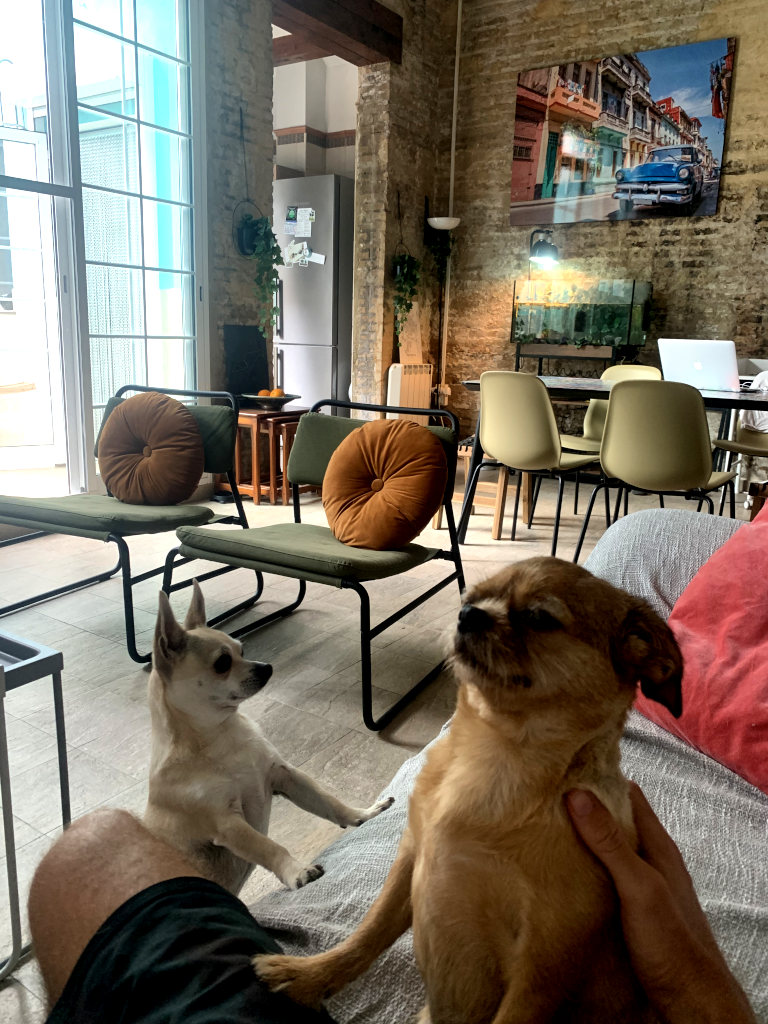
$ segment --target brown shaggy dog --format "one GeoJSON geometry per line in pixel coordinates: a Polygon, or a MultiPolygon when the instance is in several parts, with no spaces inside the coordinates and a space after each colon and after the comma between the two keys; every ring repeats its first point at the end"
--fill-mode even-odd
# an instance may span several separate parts
{"type": "Polygon", "coordinates": [[[553,558],[533,558],[506,569],[469,590],[459,616],[452,660],[459,683],[458,705],[449,733],[433,747],[411,795],[408,823],[396,859],[379,897],[357,930],[339,946],[315,957],[260,956],[254,962],[258,974],[274,989],[313,1006],[363,972],[409,925],[413,925],[415,953],[429,995],[420,1024],[515,1024],[550,1021],[636,1024],[654,1019],[630,967],[622,935],[615,893],[607,873],[576,837],[564,805],[564,795],[576,786],[593,790],[636,842],[627,785],[619,767],[619,739],[638,681],[644,693],[680,715],[682,659],[671,631],[646,603],[598,579],[579,566],[553,558]]]}

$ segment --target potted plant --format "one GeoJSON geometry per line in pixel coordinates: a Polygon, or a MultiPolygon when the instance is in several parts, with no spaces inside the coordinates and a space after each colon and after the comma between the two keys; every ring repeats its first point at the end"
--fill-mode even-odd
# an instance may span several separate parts
{"type": "Polygon", "coordinates": [[[264,333],[274,324],[280,308],[275,305],[275,293],[279,284],[278,267],[284,264],[281,250],[268,218],[264,216],[255,217],[250,214],[244,214],[238,225],[236,235],[238,249],[241,254],[254,262],[256,271],[254,279],[257,307],[257,323],[264,333]]]}
{"type": "Polygon", "coordinates": [[[392,262],[392,273],[394,280],[394,332],[397,340],[401,334],[411,308],[421,278],[421,261],[406,252],[401,252],[394,255],[392,262]]]}

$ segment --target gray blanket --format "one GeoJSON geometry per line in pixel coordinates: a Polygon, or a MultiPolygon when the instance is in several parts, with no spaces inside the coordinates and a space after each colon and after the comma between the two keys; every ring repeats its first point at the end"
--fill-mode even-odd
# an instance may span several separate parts
{"type": "MultiPolygon", "coordinates": [[[[639,783],[684,854],[700,898],[727,959],[746,990],[761,1022],[768,1024],[768,798],[733,773],[633,712],[622,741],[622,764],[625,774],[639,783]]],[[[404,763],[385,793],[396,796],[396,804],[382,815],[340,838],[319,856],[327,872],[321,879],[298,891],[277,890],[258,901],[251,910],[289,952],[306,955],[327,949],[345,938],[358,923],[378,893],[392,863],[406,821],[408,796],[428,749],[404,763]]],[[[694,513],[650,511],[633,514],[609,529],[586,563],[591,571],[648,599],[665,616],[699,566],[735,530],[734,522],[694,513]]],[[[330,1001],[327,1007],[340,1024],[406,1024],[422,1005],[423,989],[413,959],[410,932],[379,959],[369,972],[330,1001]]]]}

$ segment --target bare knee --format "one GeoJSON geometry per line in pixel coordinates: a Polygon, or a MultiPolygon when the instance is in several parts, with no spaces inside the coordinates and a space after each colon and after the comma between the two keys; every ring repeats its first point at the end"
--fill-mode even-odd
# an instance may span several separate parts
{"type": "Polygon", "coordinates": [[[30,929],[41,969],[51,998],[57,998],[77,960],[92,936],[116,909],[137,893],[156,883],[175,877],[199,874],[177,850],[153,836],[139,820],[127,811],[116,809],[103,809],[92,812],[73,823],[44,856],[35,873],[30,890],[28,906],[30,929]]]}

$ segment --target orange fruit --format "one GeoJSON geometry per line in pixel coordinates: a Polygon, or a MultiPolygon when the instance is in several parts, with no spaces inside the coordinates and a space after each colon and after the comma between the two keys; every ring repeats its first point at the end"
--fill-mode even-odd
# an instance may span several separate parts
{"type": "Polygon", "coordinates": [[[263,388],[258,391],[257,395],[260,397],[269,397],[271,393],[269,389],[263,388]]]}
{"type": "Polygon", "coordinates": [[[284,397],[286,392],[281,388],[273,388],[269,393],[271,397],[284,397]]]}

